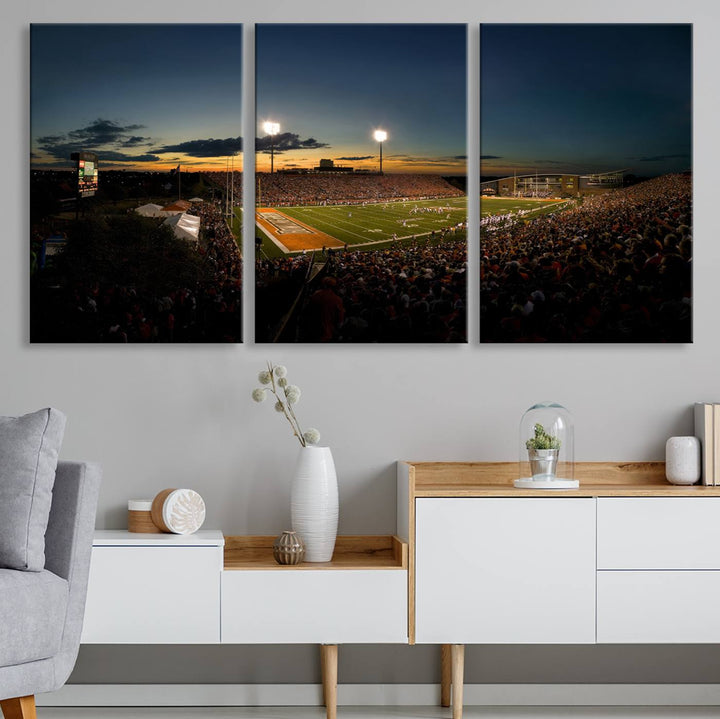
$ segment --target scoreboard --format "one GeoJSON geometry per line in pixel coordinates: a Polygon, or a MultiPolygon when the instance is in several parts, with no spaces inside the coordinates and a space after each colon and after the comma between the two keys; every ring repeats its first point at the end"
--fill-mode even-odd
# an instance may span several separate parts
{"type": "Polygon", "coordinates": [[[98,188],[98,158],[96,154],[88,152],[80,152],[71,154],[71,159],[77,163],[77,191],[78,197],[90,197],[94,196],[98,188]]]}

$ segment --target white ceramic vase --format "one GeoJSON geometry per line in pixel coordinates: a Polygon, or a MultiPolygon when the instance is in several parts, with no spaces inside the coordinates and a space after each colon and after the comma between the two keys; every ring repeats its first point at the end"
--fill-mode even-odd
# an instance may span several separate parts
{"type": "Polygon", "coordinates": [[[701,473],[701,445],[699,439],[693,436],[679,436],[669,438],[666,443],[666,478],[670,483],[678,485],[692,485],[700,479],[701,473]]]}
{"type": "Polygon", "coordinates": [[[326,562],[332,559],[337,534],[338,516],[338,491],[335,467],[330,449],[311,445],[301,448],[291,489],[291,517],[292,529],[300,535],[305,546],[304,562],[326,562]]]}

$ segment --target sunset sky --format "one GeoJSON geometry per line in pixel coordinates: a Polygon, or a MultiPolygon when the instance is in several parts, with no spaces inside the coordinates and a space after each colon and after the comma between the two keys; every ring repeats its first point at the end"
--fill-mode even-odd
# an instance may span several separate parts
{"type": "Polygon", "coordinates": [[[466,157],[466,27],[462,25],[285,25],[263,24],[256,26],[257,102],[257,132],[261,138],[256,162],[258,171],[269,171],[268,137],[263,138],[262,123],[268,120],[280,123],[281,152],[275,154],[275,169],[316,166],[322,157],[357,168],[378,169],[378,143],[371,138],[375,129],[387,130],[388,137],[383,146],[383,168],[385,172],[426,172],[442,174],[464,174],[466,157]]]}
{"type": "Polygon", "coordinates": [[[71,167],[70,153],[84,150],[98,153],[101,169],[166,170],[181,164],[184,169],[205,168],[225,169],[227,156],[237,154],[234,167],[240,170],[242,26],[238,24],[206,25],[71,25],[32,25],[31,36],[31,163],[34,168],[71,167]]]}
{"type": "Polygon", "coordinates": [[[651,176],[690,169],[692,132],[692,33],[690,25],[643,24],[639,25],[489,25],[481,26],[481,172],[483,176],[546,172],[585,173],[629,168],[636,175],[651,176]]]}

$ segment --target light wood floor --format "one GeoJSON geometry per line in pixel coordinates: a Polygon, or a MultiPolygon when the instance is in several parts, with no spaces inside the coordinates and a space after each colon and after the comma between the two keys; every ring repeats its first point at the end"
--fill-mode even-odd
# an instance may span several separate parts
{"type": "MultiPolygon", "coordinates": [[[[295,707],[269,708],[250,708],[69,708],[38,708],[38,719],[300,719],[324,719],[325,711],[319,708],[295,707]]],[[[582,707],[577,708],[559,707],[520,708],[506,707],[465,707],[464,714],[465,719],[703,719],[720,717],[720,707],[687,708],[671,707],[664,708],[582,707]]],[[[337,719],[449,719],[452,715],[450,709],[427,707],[339,707],[337,719]]]]}

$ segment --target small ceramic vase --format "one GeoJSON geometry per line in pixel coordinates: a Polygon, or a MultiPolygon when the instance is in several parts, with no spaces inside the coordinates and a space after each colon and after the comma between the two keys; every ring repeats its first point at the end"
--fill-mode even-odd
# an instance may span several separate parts
{"type": "Polygon", "coordinates": [[[701,448],[699,438],[691,436],[670,437],[666,443],[666,478],[670,483],[678,485],[692,485],[700,479],[701,473],[701,448]]]}
{"type": "Polygon", "coordinates": [[[297,565],[302,562],[305,554],[305,549],[302,541],[295,531],[286,530],[274,541],[273,548],[273,555],[276,562],[281,565],[297,565]]]}

